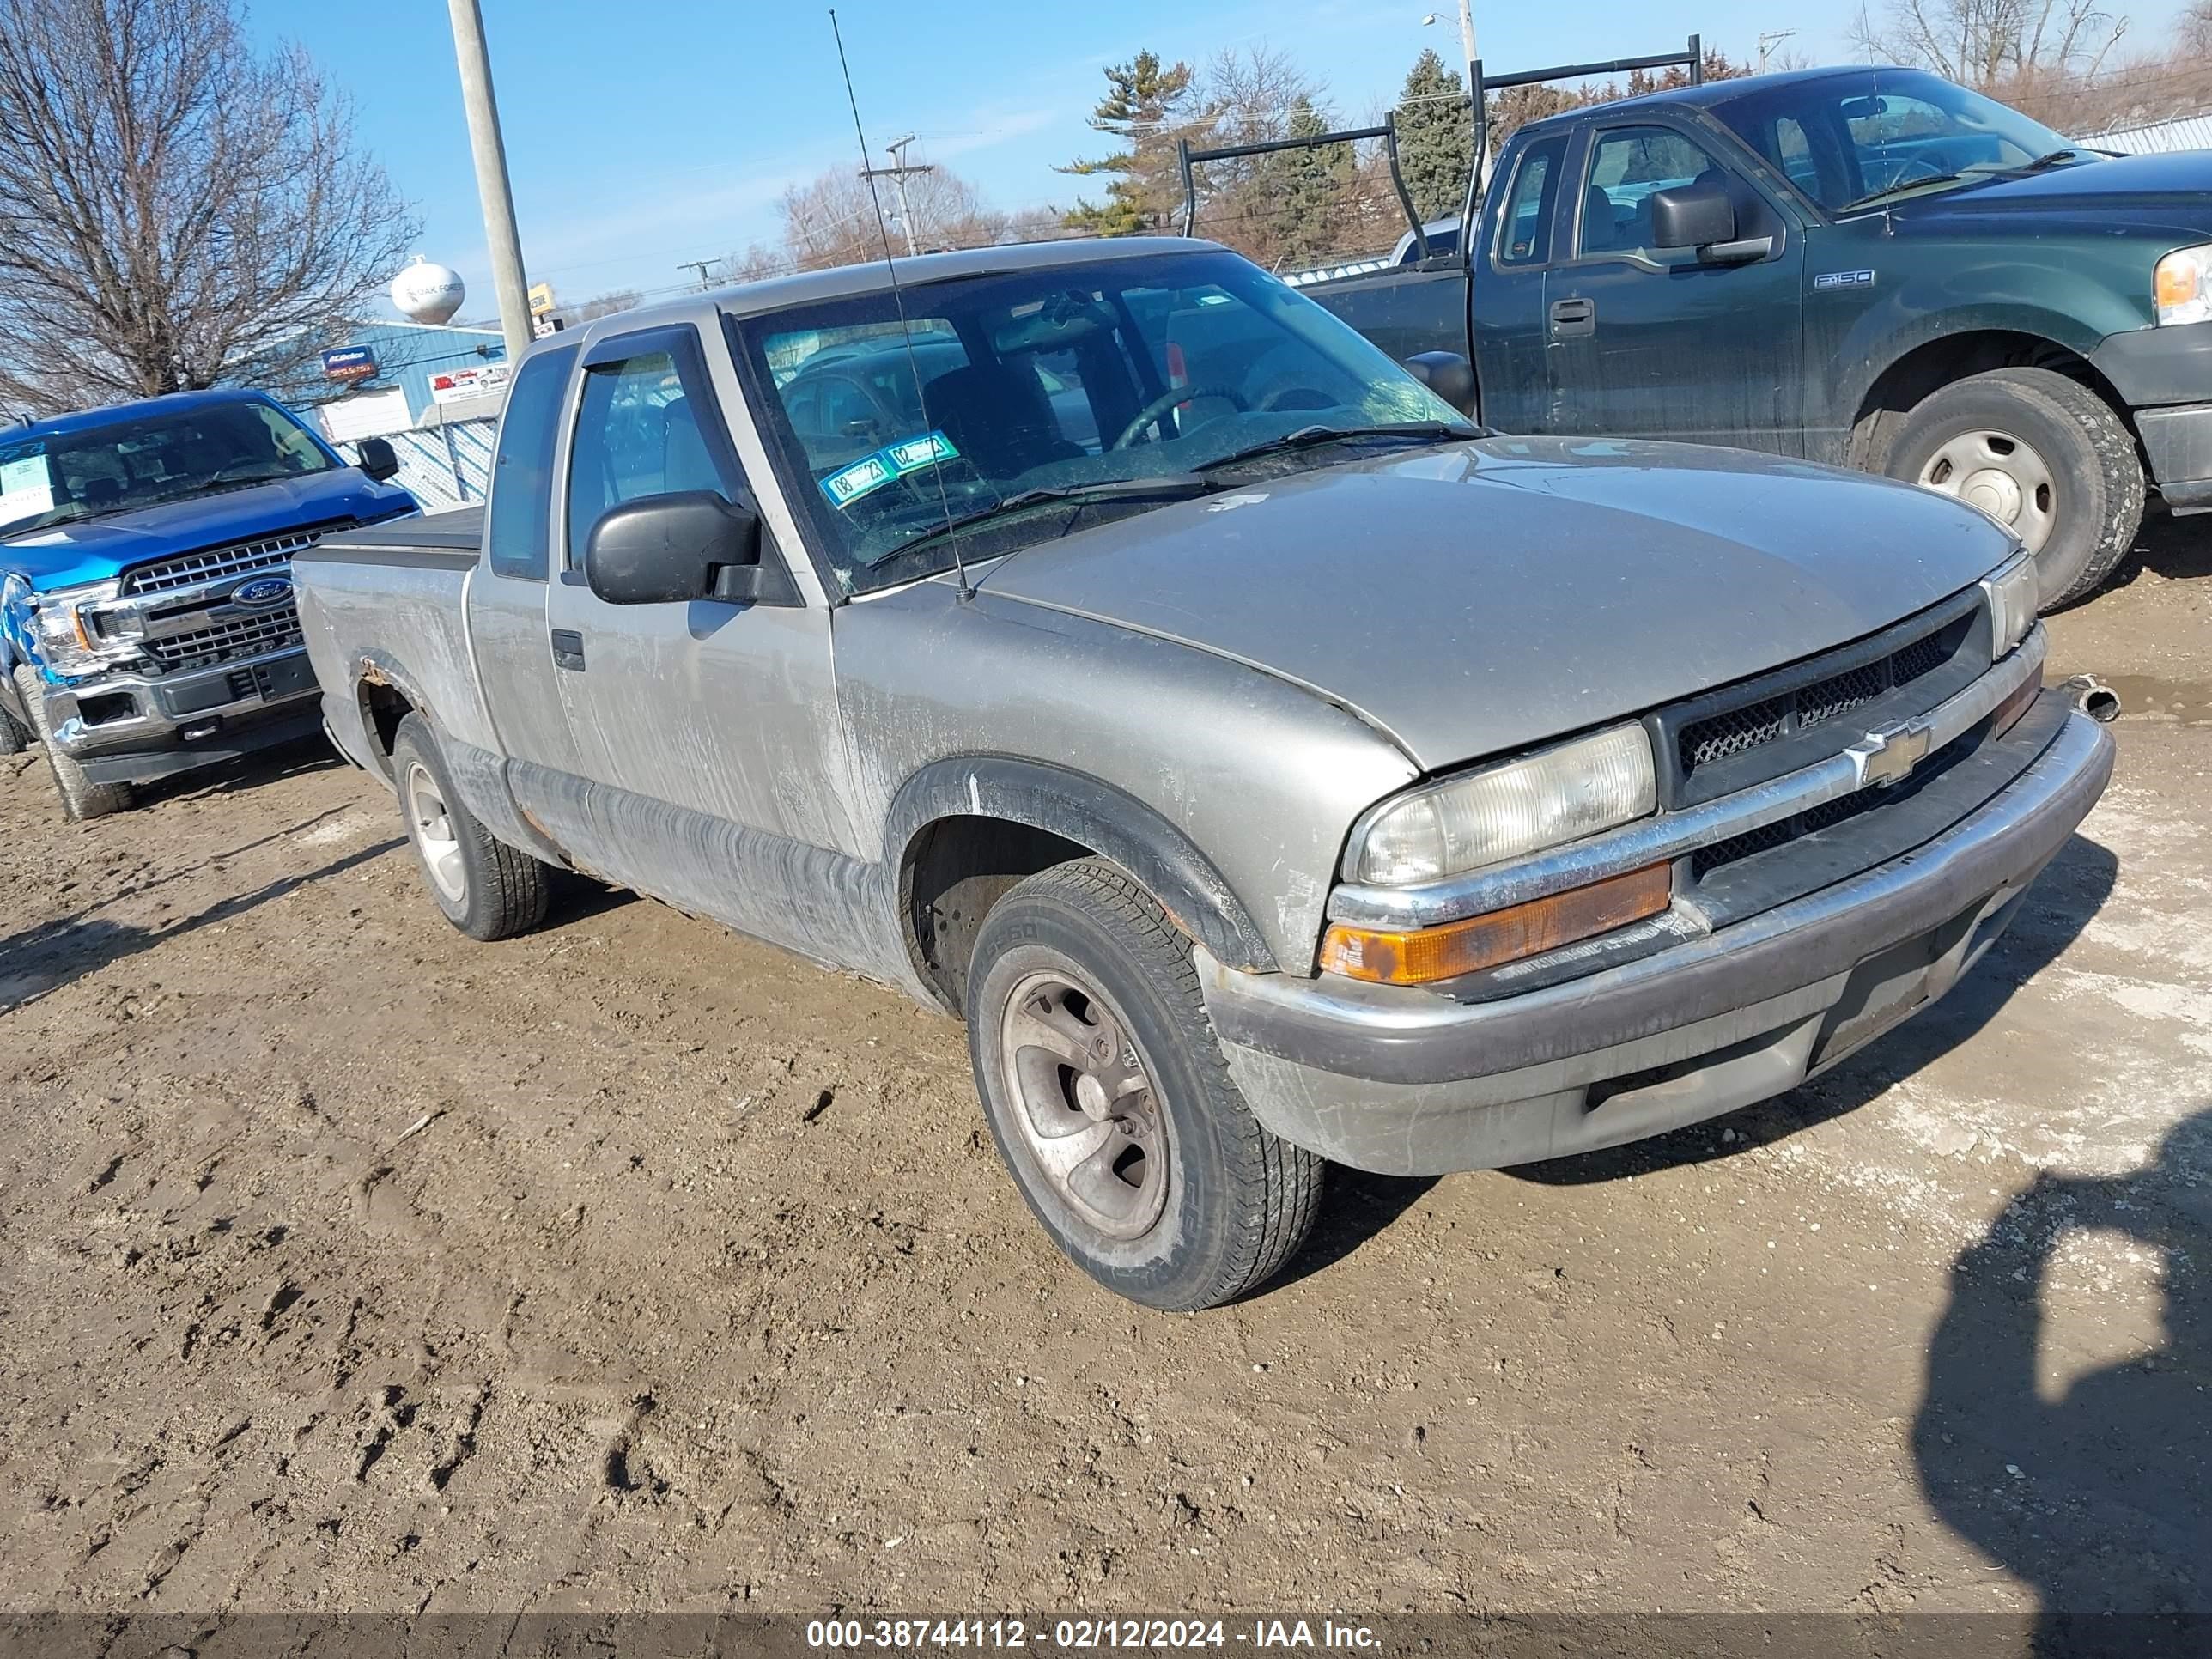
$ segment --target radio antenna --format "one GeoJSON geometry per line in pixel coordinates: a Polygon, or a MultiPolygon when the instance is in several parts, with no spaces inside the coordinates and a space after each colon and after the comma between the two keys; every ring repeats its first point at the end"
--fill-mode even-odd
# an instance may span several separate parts
{"type": "MultiPolygon", "coordinates": [[[[926,429],[933,434],[937,430],[927,411],[922,378],[911,334],[880,197],[869,167],[869,153],[836,10],[831,7],[829,14],[861,155],[861,175],[870,194],[908,368],[914,380],[917,402],[926,429]]],[[[959,599],[973,599],[975,591],[968,578],[943,477],[941,459],[933,456],[930,465],[939,498],[949,545],[954,561],[959,599]]]]}

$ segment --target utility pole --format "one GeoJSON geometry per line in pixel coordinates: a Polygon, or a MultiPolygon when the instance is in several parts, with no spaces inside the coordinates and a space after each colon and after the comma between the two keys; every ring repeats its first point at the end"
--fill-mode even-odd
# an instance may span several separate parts
{"type": "MultiPolygon", "coordinates": [[[[1465,71],[1471,76],[1479,55],[1471,0],[1459,0],[1458,12],[1462,44],[1462,63],[1465,71]]],[[[1480,193],[1486,168],[1486,155],[1479,152],[1472,157],[1476,193],[1480,193]]],[[[1440,20],[1437,13],[1429,13],[1421,19],[1424,26],[1433,25],[1440,20]]]]}
{"type": "Polygon", "coordinates": [[[1794,37],[1797,31],[1794,29],[1784,29],[1762,33],[1758,38],[1758,52],[1757,64],[1759,71],[1764,72],[1772,50],[1783,40],[1794,37]]]}
{"type": "Polygon", "coordinates": [[[708,290],[708,270],[716,262],[712,260],[695,260],[678,263],[677,269],[690,270],[696,273],[701,292],[708,290]]]}
{"type": "Polygon", "coordinates": [[[915,235],[906,182],[908,174],[927,173],[935,171],[933,164],[908,165],[904,156],[904,150],[916,141],[918,135],[909,134],[886,145],[886,151],[893,156],[895,166],[884,168],[862,167],[860,176],[865,180],[872,180],[878,177],[889,177],[894,179],[900,204],[900,216],[908,253],[912,258],[918,251],[915,235]]]}
{"type": "Polygon", "coordinates": [[[448,0],[461,86],[495,287],[509,363],[517,362],[533,337],[526,281],[502,139],[478,0],[448,0]]]}

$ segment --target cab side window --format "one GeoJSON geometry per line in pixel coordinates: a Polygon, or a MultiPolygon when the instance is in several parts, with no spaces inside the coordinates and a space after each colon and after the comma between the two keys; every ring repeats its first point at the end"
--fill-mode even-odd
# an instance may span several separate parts
{"type": "Polygon", "coordinates": [[[1499,222],[1494,260],[1501,267],[1543,265],[1550,261],[1550,239],[1558,179],[1567,140],[1564,133],[1535,141],[1522,153],[1499,222]]]}
{"type": "Polygon", "coordinates": [[[659,349],[642,349],[634,356],[587,365],[579,409],[568,478],[568,551],[570,568],[580,568],[592,532],[606,512],[628,502],[656,495],[707,490],[734,501],[747,493],[718,430],[711,441],[696,412],[712,395],[690,354],[654,343],[659,349]]]}
{"type": "Polygon", "coordinates": [[[530,356],[515,376],[497,436],[486,533],[489,564],[495,575],[543,581],[548,579],[554,457],[561,404],[579,349],[572,344],[530,356]]]}
{"type": "Polygon", "coordinates": [[[1725,183],[1728,176],[1700,146],[1679,132],[1656,125],[1616,128],[1602,134],[1593,149],[1581,212],[1577,246],[1578,254],[1641,253],[1649,256],[1655,252],[1650,198],[1655,191],[1690,185],[1710,173],[1725,183]]]}

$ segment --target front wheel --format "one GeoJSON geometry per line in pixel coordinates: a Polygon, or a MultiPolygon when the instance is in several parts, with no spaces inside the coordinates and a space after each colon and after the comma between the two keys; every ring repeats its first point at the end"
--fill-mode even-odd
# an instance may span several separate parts
{"type": "Polygon", "coordinates": [[[2048,611],[2084,598],[2100,586],[2133,544],[2143,510],[2145,482],[2131,433],[2104,400],[2075,380],[2049,370],[2014,367],[1973,375],[1930,393],[1907,415],[1886,459],[1888,475],[1953,495],[1984,512],[2015,534],[2036,560],[2042,608],[2048,611]]]}
{"type": "Polygon", "coordinates": [[[1266,1281],[1295,1253],[1311,1229],[1321,1196],[1323,1159],[1273,1135],[1257,1121],[1235,1086],[1205,1013],[1188,944],[1149,895],[1113,865],[1087,859],[1052,868],[1024,881],[994,907],[981,930],[969,979],[968,1017],[971,1058],[990,1130],[1026,1202],[1060,1248],[1096,1279],[1136,1302],[1164,1310],[1197,1310],[1235,1300],[1266,1281]]]}
{"type": "Polygon", "coordinates": [[[55,743],[46,719],[44,690],[36,669],[23,663],[14,669],[14,682],[32,726],[27,735],[44,749],[64,813],[71,822],[92,819],[129,809],[132,803],[131,785],[122,782],[98,783],[88,779],[82,766],[55,743]]]}
{"type": "Polygon", "coordinates": [[[470,811],[453,785],[432,729],[420,714],[410,714],[398,724],[391,757],[403,819],[432,897],[453,927],[478,940],[495,940],[526,932],[543,921],[549,902],[548,866],[497,839],[470,811]]]}

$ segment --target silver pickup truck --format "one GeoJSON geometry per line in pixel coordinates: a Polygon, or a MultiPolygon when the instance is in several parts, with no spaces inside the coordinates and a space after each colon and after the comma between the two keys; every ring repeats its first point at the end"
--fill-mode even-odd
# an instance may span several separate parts
{"type": "Polygon", "coordinates": [[[1935,494],[1808,465],[1709,448],[1483,435],[1372,345],[1241,258],[1199,242],[1120,240],[971,252],[764,282],[608,319],[533,347],[513,380],[488,507],[332,537],[295,562],[306,638],[337,744],[393,787],[434,900],[465,933],[490,940],[539,921],[551,866],[586,872],[907,992],[965,1021],[986,1119],[1046,1231],[1089,1273],[1140,1303],[1194,1309],[1249,1291],[1290,1257],[1314,1220],[1327,1160],[1387,1173],[1443,1172],[1545,1159],[1654,1134],[1790,1089],[1942,994],[1987,949],[2108,780],[2111,739],[2044,684],[2034,571],[1992,520],[1935,494]]]}

